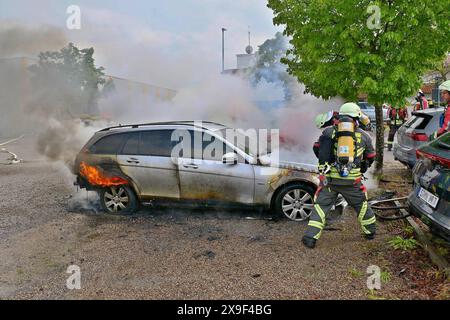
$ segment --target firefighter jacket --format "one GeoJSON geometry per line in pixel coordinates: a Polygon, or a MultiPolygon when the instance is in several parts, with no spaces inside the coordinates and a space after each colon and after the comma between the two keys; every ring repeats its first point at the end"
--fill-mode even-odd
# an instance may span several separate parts
{"type": "Polygon", "coordinates": [[[439,136],[445,133],[449,130],[450,120],[450,101],[445,109],[443,117],[444,115],[444,117],[442,125],[439,129],[437,133],[437,136],[439,136]]]}
{"type": "Polygon", "coordinates": [[[388,114],[389,122],[390,125],[399,126],[403,125],[407,118],[407,112],[406,108],[397,109],[395,108],[390,107],[388,110],[388,114]]]}
{"type": "Polygon", "coordinates": [[[355,133],[355,152],[353,164],[348,176],[342,177],[339,173],[335,165],[336,161],[337,147],[337,127],[333,126],[325,129],[319,139],[319,142],[317,146],[319,149],[319,171],[323,170],[326,165],[330,165],[331,167],[330,171],[326,174],[326,176],[330,184],[342,185],[351,184],[357,179],[361,177],[363,172],[361,170],[362,167],[369,167],[373,162],[376,155],[370,136],[360,128],[356,128],[355,133]]]}
{"type": "Polygon", "coordinates": [[[423,110],[428,109],[428,102],[426,98],[422,96],[419,99],[418,103],[415,105],[414,110],[415,111],[423,110]]]}

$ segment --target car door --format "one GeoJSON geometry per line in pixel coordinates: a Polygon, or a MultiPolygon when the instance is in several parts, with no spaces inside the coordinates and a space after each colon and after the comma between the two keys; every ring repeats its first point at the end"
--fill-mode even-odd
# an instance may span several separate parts
{"type": "Polygon", "coordinates": [[[171,154],[173,143],[170,138],[173,130],[167,129],[156,129],[132,133],[126,142],[117,158],[123,172],[133,180],[137,187],[142,198],[163,198],[180,199],[180,192],[177,168],[177,163],[172,161],[171,154]]]}
{"type": "MultiPolygon", "coordinates": [[[[254,197],[254,170],[252,165],[247,163],[242,159],[238,158],[237,163],[229,164],[222,163],[222,154],[235,151],[220,139],[210,134],[197,131],[203,139],[198,148],[192,140],[191,143],[191,157],[182,157],[178,158],[180,182],[180,196],[182,199],[203,200],[215,200],[229,202],[247,203],[249,204],[253,203],[254,197]],[[218,148],[211,148],[214,144],[218,148]]],[[[189,131],[193,141],[194,139],[194,131],[189,131]]]]}

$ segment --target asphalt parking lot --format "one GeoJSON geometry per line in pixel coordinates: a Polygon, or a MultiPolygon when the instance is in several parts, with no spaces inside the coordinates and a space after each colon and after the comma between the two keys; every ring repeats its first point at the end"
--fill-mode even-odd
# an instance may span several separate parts
{"type": "MultiPolygon", "coordinates": [[[[174,206],[162,208],[146,208],[131,216],[113,216],[98,212],[95,196],[76,190],[69,172],[63,164],[48,162],[34,151],[34,143],[30,137],[8,145],[8,149],[19,154],[25,161],[17,165],[6,165],[4,159],[0,159],[0,186],[0,299],[28,298],[33,299],[104,299],[108,298],[167,299],[367,299],[374,295],[367,287],[367,267],[377,264],[383,271],[392,268],[385,257],[392,252],[385,242],[391,235],[384,224],[379,224],[378,238],[367,242],[361,235],[355,214],[351,209],[345,211],[343,217],[332,220],[314,251],[304,248],[299,242],[307,224],[274,219],[268,213],[249,210],[227,210],[211,208],[190,209],[174,206]],[[66,280],[70,275],[66,272],[70,265],[79,265],[81,273],[81,289],[67,289],[66,280]]],[[[383,282],[376,295],[386,298],[426,298],[412,288],[403,275],[390,272],[389,281],[383,282]]]]}

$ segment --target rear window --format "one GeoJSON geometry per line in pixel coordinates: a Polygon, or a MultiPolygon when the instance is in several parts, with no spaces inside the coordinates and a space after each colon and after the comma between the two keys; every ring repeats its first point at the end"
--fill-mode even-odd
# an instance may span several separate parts
{"type": "Polygon", "coordinates": [[[432,146],[441,149],[450,150],[450,133],[446,133],[446,134],[442,136],[432,143],[432,146]]]}
{"type": "Polygon", "coordinates": [[[432,117],[429,116],[424,114],[415,114],[405,123],[405,127],[408,128],[422,130],[420,129],[425,129],[427,125],[432,117]]]}
{"type": "Polygon", "coordinates": [[[127,137],[127,134],[113,134],[102,138],[89,148],[89,151],[94,154],[117,154],[120,149],[121,149],[124,142],[127,137]]]}

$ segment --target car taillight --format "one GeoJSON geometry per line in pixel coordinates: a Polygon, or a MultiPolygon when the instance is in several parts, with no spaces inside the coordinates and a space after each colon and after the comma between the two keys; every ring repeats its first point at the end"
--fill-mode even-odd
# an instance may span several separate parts
{"type": "Polygon", "coordinates": [[[419,161],[422,157],[423,159],[423,152],[419,151],[421,150],[416,150],[416,157],[419,161]]]}
{"type": "Polygon", "coordinates": [[[408,136],[414,140],[417,141],[428,141],[428,136],[426,134],[422,133],[408,133],[407,136],[408,136]]]}
{"type": "Polygon", "coordinates": [[[450,168],[450,159],[445,158],[427,153],[419,150],[416,150],[416,155],[417,159],[419,159],[426,158],[438,163],[447,168],[450,168]]]}

